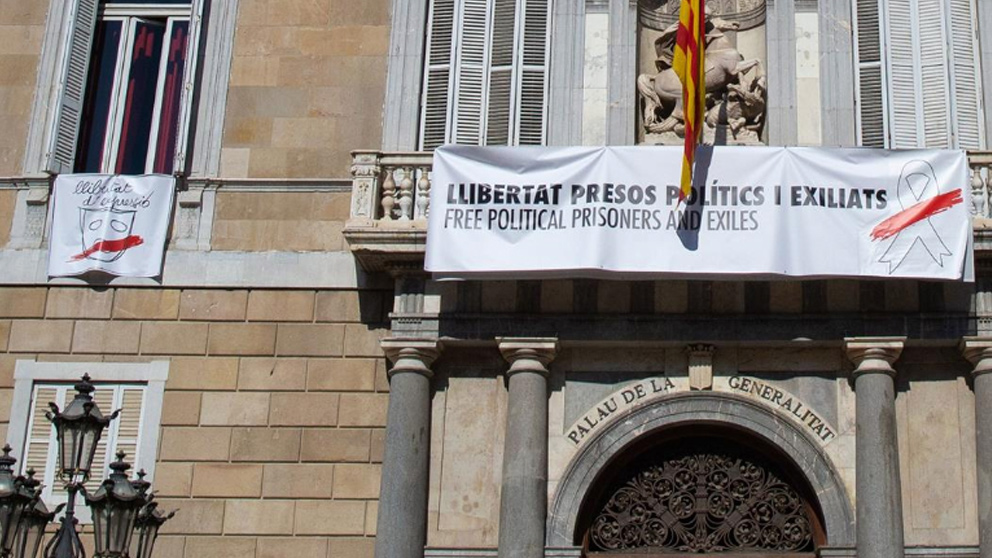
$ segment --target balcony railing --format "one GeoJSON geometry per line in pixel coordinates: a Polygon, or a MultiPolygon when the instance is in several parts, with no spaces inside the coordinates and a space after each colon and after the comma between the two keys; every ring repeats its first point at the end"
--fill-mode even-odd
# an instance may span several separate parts
{"type": "MultiPolygon", "coordinates": [[[[418,265],[423,255],[430,204],[432,152],[384,152],[371,150],[353,151],[353,164],[351,168],[353,179],[351,214],[345,232],[352,250],[367,271],[376,271],[418,265]]],[[[968,153],[971,174],[972,214],[976,217],[975,228],[981,230],[992,229],[990,206],[990,191],[992,187],[992,151],[974,151],[968,153]]]]}

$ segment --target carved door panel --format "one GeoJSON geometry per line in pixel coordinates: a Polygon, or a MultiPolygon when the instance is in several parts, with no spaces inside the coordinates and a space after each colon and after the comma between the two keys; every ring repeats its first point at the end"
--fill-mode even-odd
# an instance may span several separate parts
{"type": "Polygon", "coordinates": [[[695,558],[717,554],[753,557],[766,556],[812,556],[815,551],[819,522],[813,509],[802,495],[778,470],[777,464],[760,456],[751,457],[743,447],[716,447],[710,442],[679,447],[677,451],[664,453],[655,452],[630,464],[613,479],[611,485],[599,499],[584,538],[589,557],[632,558],[688,556],[695,558]]]}

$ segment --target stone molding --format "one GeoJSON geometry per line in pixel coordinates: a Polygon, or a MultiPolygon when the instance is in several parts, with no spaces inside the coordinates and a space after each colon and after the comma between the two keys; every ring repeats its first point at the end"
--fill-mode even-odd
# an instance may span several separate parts
{"type": "Polygon", "coordinates": [[[855,538],[854,511],[841,478],[831,460],[815,440],[791,421],[785,421],[772,410],[755,401],[731,394],[697,391],[662,397],[622,415],[601,430],[573,458],[562,476],[549,508],[547,527],[547,545],[552,546],[566,546],[572,543],[582,503],[601,471],[632,444],[654,432],[691,422],[725,426],[746,431],[769,442],[791,458],[804,473],[812,491],[817,496],[823,515],[828,545],[844,547],[853,545],[855,538]]]}
{"type": "Polygon", "coordinates": [[[547,376],[549,372],[547,367],[557,354],[559,349],[557,338],[497,338],[499,349],[504,359],[510,363],[510,367],[507,372],[507,376],[522,372],[532,372],[547,376]]]}
{"type": "Polygon", "coordinates": [[[433,371],[429,368],[442,350],[441,344],[436,340],[389,338],[381,341],[381,346],[388,359],[394,363],[392,368],[388,371],[388,375],[391,379],[395,374],[409,372],[420,374],[428,378],[433,378],[433,371]]]}
{"type": "Polygon", "coordinates": [[[905,343],[906,337],[860,337],[856,338],[845,338],[844,344],[847,357],[855,364],[856,368],[852,373],[854,377],[870,373],[880,373],[895,377],[897,371],[891,366],[900,356],[905,343]]]}
{"type": "Polygon", "coordinates": [[[976,376],[992,372],[992,337],[964,337],[959,345],[964,357],[974,366],[974,368],[971,375],[976,376]]]}

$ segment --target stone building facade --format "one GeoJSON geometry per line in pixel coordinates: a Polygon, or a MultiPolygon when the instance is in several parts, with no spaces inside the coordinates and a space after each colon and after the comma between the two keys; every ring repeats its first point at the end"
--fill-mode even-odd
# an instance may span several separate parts
{"type": "MultiPolygon", "coordinates": [[[[658,44],[673,4],[660,0],[226,0],[164,2],[154,11],[105,0],[95,4],[96,37],[114,20],[137,34],[146,19],[173,31],[189,21],[187,86],[180,97],[175,171],[181,176],[162,275],[154,280],[99,277],[51,279],[46,271],[53,147],[63,131],[65,67],[86,0],[0,0],[0,318],[0,421],[19,464],[45,469],[52,448],[36,410],[85,371],[132,420],[108,437],[146,470],[165,507],[181,510],[162,530],[157,557],[559,557],[735,552],[833,556],[992,556],[992,373],[989,210],[992,116],[992,4],[981,0],[712,1],[730,45],[755,64],[739,86],[757,98],[712,98],[761,112],[742,117],[748,141],[777,145],[967,148],[972,171],[976,282],[820,280],[550,280],[435,282],[423,272],[432,145],[450,142],[568,145],[634,144],[669,133],[647,130],[639,75],[660,81],[658,44]],[[887,48],[902,39],[915,47],[909,63],[887,48]],[[903,17],[915,22],[908,39],[894,33],[903,17]],[[955,108],[934,117],[934,100],[955,108]]],[[[62,170],[115,170],[85,167],[77,140],[62,170]]],[[[730,122],[716,120],[712,137],[734,144],[730,122]]],[[[662,123],[674,115],[662,102],[653,116],[662,123]]],[[[89,64],[90,103],[99,65],[89,64]]]]}

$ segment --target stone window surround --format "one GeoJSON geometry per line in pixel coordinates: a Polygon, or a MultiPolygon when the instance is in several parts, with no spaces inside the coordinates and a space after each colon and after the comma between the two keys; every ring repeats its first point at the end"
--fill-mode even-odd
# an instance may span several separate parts
{"type": "MultiPolygon", "coordinates": [[[[200,53],[198,93],[194,99],[194,113],[191,126],[194,130],[191,146],[195,152],[186,175],[200,177],[216,177],[220,169],[220,154],[228,86],[231,72],[232,52],[239,0],[208,0],[204,15],[205,21],[201,31],[202,46],[200,53]]],[[[54,124],[53,113],[58,101],[60,60],[64,55],[64,51],[69,3],[64,0],[50,0],[44,35],[22,169],[26,176],[43,176],[46,165],[47,148],[54,124]]]]}
{"type": "MultiPolygon", "coordinates": [[[[418,146],[420,97],[428,0],[392,0],[392,19],[383,131],[383,151],[412,151],[418,146]]],[[[825,146],[855,146],[854,72],[851,0],[813,0],[819,17],[820,53],[821,118],[824,123],[821,143],[825,146]]],[[[548,145],[581,145],[581,122],[574,122],[582,107],[584,20],[587,0],[555,0],[553,5],[550,80],[548,110],[548,145]]],[[[769,143],[775,145],[795,145],[798,140],[796,117],[795,3],[790,0],[767,0],[766,36],[768,63],[782,79],[769,80],[768,102],[769,124],[769,143]]],[[[634,144],[637,0],[607,0],[610,17],[609,59],[619,63],[611,63],[608,90],[607,143],[613,145],[634,144]]],[[[983,62],[987,68],[992,67],[992,47],[983,44],[983,62]]],[[[980,7],[979,21],[992,21],[992,7],[980,7]]],[[[992,101],[992,88],[986,86],[986,102],[992,101]]],[[[986,85],[992,80],[992,72],[985,71],[986,85]]]]}
{"type": "Polygon", "coordinates": [[[26,437],[34,385],[36,381],[47,381],[68,383],[78,381],[84,373],[89,373],[95,383],[143,383],[147,385],[141,425],[141,443],[137,461],[132,468],[136,471],[142,469],[146,471],[148,481],[153,482],[156,462],[165,387],[168,378],[170,361],[158,360],[145,363],[79,362],[40,362],[25,359],[15,361],[14,389],[7,435],[7,441],[14,450],[16,457],[21,460],[26,437]]]}

